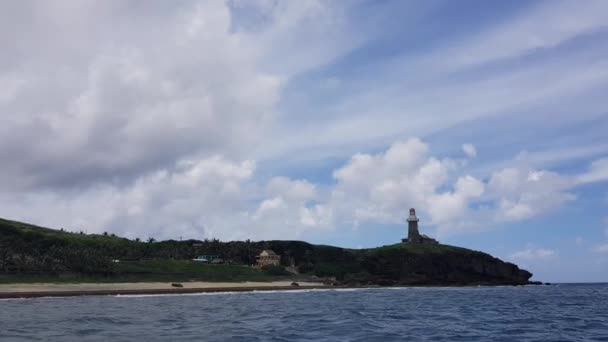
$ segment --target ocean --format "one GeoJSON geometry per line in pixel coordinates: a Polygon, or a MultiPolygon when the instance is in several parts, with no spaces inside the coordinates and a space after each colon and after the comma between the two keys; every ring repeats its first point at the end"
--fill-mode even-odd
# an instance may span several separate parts
{"type": "Polygon", "coordinates": [[[0,300],[0,341],[272,341],[608,341],[608,284],[560,284],[548,286],[497,287],[348,289],[336,290],[298,290],[291,292],[225,293],[185,295],[110,296],[0,300]]]}

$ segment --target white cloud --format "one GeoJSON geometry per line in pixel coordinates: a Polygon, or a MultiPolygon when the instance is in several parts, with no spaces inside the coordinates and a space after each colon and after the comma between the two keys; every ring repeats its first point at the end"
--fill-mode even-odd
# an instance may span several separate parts
{"type": "Polygon", "coordinates": [[[400,223],[408,207],[416,207],[424,215],[430,215],[431,223],[442,227],[448,227],[467,215],[470,201],[482,195],[484,191],[484,184],[470,175],[458,177],[453,185],[453,190],[441,190],[442,187],[450,186],[450,172],[458,168],[458,164],[450,160],[440,160],[430,156],[428,146],[418,139],[410,139],[404,142],[395,142],[387,151],[376,154],[357,154],[344,166],[333,172],[337,183],[332,192],[331,203],[340,217],[354,224],[359,224],[367,222],[400,223]]]}
{"type": "MultiPolygon", "coordinates": [[[[12,218],[75,230],[86,229],[92,232],[110,231],[132,237],[215,237],[223,239],[294,239],[314,231],[321,231],[381,223],[402,224],[408,208],[415,207],[427,226],[434,226],[440,235],[491,228],[498,222],[524,220],[549,212],[575,197],[568,191],[578,184],[569,177],[545,170],[541,171],[523,168],[506,168],[494,173],[487,183],[465,173],[464,163],[432,156],[428,145],[418,138],[393,143],[387,150],[374,154],[357,154],[333,172],[335,183],[321,188],[307,180],[275,177],[262,184],[255,177],[256,162],[249,160],[237,162],[221,156],[202,157],[178,160],[174,165],[147,173],[128,183],[106,184],[75,191],[26,191],[19,194],[7,193],[0,195],[0,205],[12,218]]],[[[525,257],[526,253],[543,257],[547,251],[530,249],[514,256],[525,257]]]]}
{"type": "Polygon", "coordinates": [[[14,161],[0,170],[0,185],[18,191],[35,188],[90,185],[118,180],[128,182],[145,173],[172,165],[180,159],[218,154],[237,159],[250,158],[256,145],[277,121],[276,108],[285,85],[294,74],[328,62],[357,45],[344,35],[347,25],[341,8],[321,1],[293,2],[259,2],[246,11],[246,16],[269,14],[262,26],[252,30],[240,27],[233,1],[207,1],[149,5],[145,10],[128,2],[105,1],[101,3],[87,0],[71,4],[22,1],[0,7],[0,43],[4,52],[0,58],[0,155],[14,161]],[[20,32],[18,39],[6,32],[20,32]]]}
{"type": "Polygon", "coordinates": [[[470,213],[469,207],[470,201],[479,197],[484,193],[485,185],[480,181],[471,176],[459,177],[456,182],[454,191],[450,192],[445,192],[430,196],[427,203],[429,212],[432,219],[432,223],[438,225],[444,230],[453,230],[458,227],[461,222],[466,219],[467,214],[470,213]]]}
{"type": "Polygon", "coordinates": [[[268,194],[272,196],[283,196],[291,200],[305,202],[312,200],[314,200],[317,196],[316,186],[305,180],[292,180],[285,177],[276,177],[271,179],[267,187],[268,194]]]}
{"type": "Polygon", "coordinates": [[[270,57],[262,64],[263,68],[282,74],[293,75],[303,73],[318,66],[328,63],[343,54],[358,47],[367,40],[367,32],[360,32],[354,24],[348,21],[348,16],[352,3],[337,3],[322,0],[300,1],[246,1],[238,0],[231,3],[245,10],[258,15],[263,21],[264,29],[245,33],[248,37],[253,35],[257,44],[264,47],[264,54],[270,57]],[[270,27],[266,22],[271,22],[270,27]]]}
{"type": "Polygon", "coordinates": [[[582,174],[577,177],[577,182],[582,184],[595,182],[604,181],[608,180],[608,158],[604,158],[593,161],[588,171],[582,174]]]}
{"type": "Polygon", "coordinates": [[[266,188],[266,193],[270,198],[263,200],[252,217],[254,226],[269,232],[273,232],[267,236],[282,236],[288,238],[294,238],[299,237],[305,232],[312,230],[332,228],[331,208],[323,204],[316,203],[318,196],[314,185],[305,180],[293,180],[283,177],[277,177],[270,180],[266,188]]]}
{"type": "Polygon", "coordinates": [[[514,253],[509,256],[513,259],[523,261],[541,261],[554,259],[558,255],[554,250],[541,248],[528,248],[524,250],[522,250],[514,253]]]}
{"type": "Polygon", "coordinates": [[[474,145],[470,144],[471,143],[467,143],[462,145],[462,148],[464,152],[469,158],[473,158],[477,156],[477,151],[474,145]]]}
{"type": "Polygon", "coordinates": [[[608,243],[597,246],[594,250],[595,252],[603,254],[608,254],[608,243]]]}
{"type": "Polygon", "coordinates": [[[9,73],[5,75],[0,75],[0,106],[7,103],[13,101],[16,95],[22,86],[26,84],[26,80],[18,78],[14,73],[9,73]]]}
{"type": "Polygon", "coordinates": [[[579,3],[563,0],[547,3],[541,3],[523,11],[521,15],[489,29],[481,32],[475,36],[454,44],[447,51],[443,51],[442,56],[450,56],[448,64],[453,68],[459,68],[472,67],[487,63],[518,57],[544,49],[553,48],[575,37],[600,31],[608,27],[608,4],[601,0],[593,0],[579,3]]]}
{"type": "Polygon", "coordinates": [[[567,201],[575,200],[576,196],[568,191],[572,186],[570,179],[550,171],[540,170],[532,170],[524,168],[505,168],[492,174],[488,186],[491,195],[499,204],[500,210],[498,214],[499,219],[509,221],[514,221],[526,219],[552,210],[558,208],[567,201]]]}
{"type": "Polygon", "coordinates": [[[522,151],[514,158],[517,162],[537,167],[563,163],[564,162],[588,159],[600,155],[608,154],[608,144],[593,144],[591,145],[561,148],[554,148],[542,151],[522,151]]]}
{"type": "MultiPolygon", "coordinates": [[[[347,72],[334,74],[323,68],[347,53],[369,38],[349,16],[352,5],[322,1],[230,1],[154,3],[144,9],[129,2],[4,2],[0,8],[0,158],[10,161],[0,166],[0,205],[4,215],[44,224],[159,237],[292,238],[315,229],[332,229],[346,223],[399,223],[411,205],[442,233],[470,229],[473,223],[491,226],[497,222],[522,220],[547,213],[574,199],[575,186],[608,179],[606,159],[596,160],[587,172],[572,177],[545,170],[542,162],[559,160],[566,154],[582,158],[603,154],[606,144],[530,156],[537,164],[520,160],[483,174],[464,169],[466,161],[444,159],[432,155],[428,145],[417,138],[395,143],[381,153],[352,153],[385,148],[398,137],[414,134],[426,136],[464,122],[494,115],[524,115],[541,107],[552,114],[551,123],[561,120],[584,120],[596,114],[595,107],[576,106],[577,114],[554,115],[555,100],[567,95],[576,99],[588,89],[600,92],[607,76],[601,43],[589,51],[570,53],[485,73],[443,77],[444,70],[473,67],[526,55],[607,27],[605,2],[541,4],[517,17],[494,24],[461,42],[451,36],[444,39],[455,44],[436,51],[423,62],[442,75],[421,75],[410,67],[392,68],[385,74],[363,69],[361,75],[374,74],[374,79],[359,79],[347,72]],[[321,185],[307,180],[275,177],[263,182],[256,180],[256,164],[271,158],[287,163],[299,158],[317,161],[328,155],[350,160],[333,172],[335,184],[321,185]],[[289,89],[301,96],[316,96],[311,87],[300,89],[297,80],[310,80],[324,92],[332,92],[331,105],[294,107],[284,95],[289,89]],[[340,94],[348,100],[333,102],[340,94]],[[409,75],[400,78],[400,69],[409,75]]],[[[466,142],[461,149],[470,159],[477,156],[475,145],[466,142]]],[[[600,98],[597,108],[606,108],[600,98]]],[[[400,62],[412,60],[398,55],[400,62]]]]}
{"type": "MultiPolygon", "coordinates": [[[[560,131],[578,123],[589,124],[591,118],[600,118],[604,112],[605,100],[598,94],[605,88],[608,75],[605,54],[606,4],[600,0],[586,2],[582,5],[568,1],[560,1],[526,6],[520,11],[507,11],[502,18],[479,28],[479,34],[450,35],[426,48],[418,54],[418,49],[404,49],[403,54],[378,61],[372,66],[365,64],[362,78],[357,74],[341,78],[343,92],[332,94],[332,100],[316,109],[315,124],[291,126],[289,122],[279,128],[276,133],[282,142],[260,152],[260,158],[294,159],[293,150],[302,163],[323,158],[345,158],[357,151],[381,148],[404,136],[422,136],[443,135],[443,131],[465,130],[472,125],[501,117],[499,128],[489,128],[496,133],[487,139],[512,143],[516,141],[529,146],[537,143],[534,137],[521,133],[521,126],[542,127],[539,131],[560,131]],[[597,43],[590,43],[586,35],[595,33],[599,36],[597,43]],[[583,43],[576,50],[568,42],[579,38],[583,43]],[[506,63],[486,68],[485,63],[506,62],[506,63]],[[521,135],[529,141],[510,139],[521,135]],[[539,24],[545,22],[556,23],[550,26],[539,24]]],[[[297,96],[303,96],[302,104],[315,103],[322,93],[297,88],[297,96]]],[[[310,112],[307,106],[294,106],[291,110],[303,116],[310,112]]],[[[583,140],[567,145],[576,151],[583,140]]],[[[560,141],[563,134],[551,138],[560,141]]],[[[274,135],[269,140],[269,144],[276,139],[274,135]]]]}
{"type": "MultiPolygon", "coordinates": [[[[231,31],[231,15],[228,6],[221,2],[212,1],[191,5],[184,3],[159,16],[144,11],[138,26],[133,26],[126,6],[111,4],[105,6],[83,1],[76,12],[61,11],[62,4],[40,4],[47,12],[36,21],[33,30],[43,31],[50,41],[70,41],[70,48],[59,46],[52,49],[57,55],[45,62],[43,54],[26,51],[11,69],[24,71],[14,78],[26,80],[12,95],[1,112],[11,113],[12,118],[4,116],[0,134],[0,154],[11,155],[18,153],[21,157],[9,167],[0,169],[1,179],[18,179],[23,187],[52,186],[81,182],[91,183],[148,171],[145,167],[170,165],[179,159],[195,154],[232,154],[258,139],[272,117],[282,84],[282,76],[258,70],[255,45],[239,34],[231,31]],[[74,26],[73,31],[90,30],[111,25],[113,30],[95,31],[92,36],[68,35],[54,24],[62,21],[74,26]],[[78,16],[88,11],[98,14],[89,18],[91,22],[78,20],[78,16]],[[27,145],[21,142],[31,136],[27,145]]],[[[12,187],[16,182],[12,181],[2,185],[12,187]]]]}
{"type": "MultiPolygon", "coordinates": [[[[376,154],[355,154],[346,165],[333,172],[337,183],[332,190],[331,203],[337,217],[356,225],[367,222],[400,223],[407,208],[413,206],[430,219],[428,224],[436,226],[440,235],[459,232],[490,229],[498,223],[525,220],[549,213],[576,199],[576,195],[571,191],[579,184],[576,180],[579,176],[564,175],[551,171],[530,168],[519,162],[517,167],[509,167],[493,172],[487,183],[464,173],[464,165],[447,159],[441,160],[429,155],[429,146],[417,139],[411,139],[405,142],[394,143],[387,151],[376,154]]],[[[593,163],[593,170],[599,163],[593,163]]]]}
{"type": "Polygon", "coordinates": [[[218,156],[201,159],[180,161],[172,168],[146,174],[124,188],[109,185],[91,188],[83,192],[71,192],[59,194],[51,192],[28,193],[17,198],[13,196],[0,196],[2,207],[14,218],[59,228],[92,232],[110,231],[132,237],[178,238],[178,236],[199,238],[242,239],[294,238],[311,229],[323,229],[330,226],[331,211],[322,205],[309,202],[316,198],[315,187],[306,181],[275,178],[262,191],[253,179],[256,164],[251,161],[234,162],[218,156]]]}
{"type": "MultiPolygon", "coordinates": [[[[445,74],[436,75],[438,82],[423,82],[423,87],[408,82],[412,76],[405,74],[396,80],[393,69],[387,70],[384,76],[393,82],[381,82],[372,89],[354,90],[348,92],[336,97],[334,105],[319,108],[321,114],[316,125],[298,125],[296,130],[288,126],[276,133],[283,142],[261,152],[262,158],[278,158],[291,157],[294,150],[299,152],[297,157],[306,161],[332,157],[343,157],[361,149],[380,148],[403,136],[429,136],[468,123],[479,122],[492,117],[502,117],[500,132],[511,132],[516,136],[519,128],[511,123],[528,120],[535,126],[534,118],[545,117],[553,127],[567,127],[571,123],[579,123],[602,114],[603,106],[602,100],[590,94],[593,90],[604,86],[608,71],[605,62],[599,60],[591,71],[585,58],[578,56],[565,60],[520,65],[516,68],[497,73],[485,73],[475,74],[465,80],[440,77],[445,74]],[[571,111],[557,105],[554,99],[581,104],[577,115],[571,115],[571,111]],[[587,94],[590,100],[583,103],[573,94],[587,94]]],[[[443,64],[433,64],[420,70],[440,70],[443,64]]],[[[394,68],[416,71],[407,62],[394,68]]],[[[444,56],[450,53],[442,53],[438,63],[445,60],[444,56]]],[[[597,57],[606,55],[596,51],[597,57]]],[[[362,83],[369,80],[355,80],[362,83]]],[[[274,135],[268,142],[274,141],[274,135]]]]}

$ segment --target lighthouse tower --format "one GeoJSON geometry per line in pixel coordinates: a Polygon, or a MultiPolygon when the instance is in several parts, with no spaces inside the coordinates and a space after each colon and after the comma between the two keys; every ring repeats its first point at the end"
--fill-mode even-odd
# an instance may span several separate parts
{"type": "Polygon", "coordinates": [[[407,218],[408,226],[408,235],[407,242],[413,244],[418,244],[422,242],[421,239],[422,241],[418,228],[418,222],[419,220],[416,215],[414,207],[409,210],[409,217],[407,218]]]}

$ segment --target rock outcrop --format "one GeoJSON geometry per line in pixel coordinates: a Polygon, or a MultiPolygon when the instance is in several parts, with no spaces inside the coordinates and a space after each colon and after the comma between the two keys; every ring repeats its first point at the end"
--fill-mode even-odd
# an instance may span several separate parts
{"type": "Polygon", "coordinates": [[[363,275],[354,281],[374,283],[385,285],[514,285],[528,284],[532,274],[528,271],[519,269],[516,265],[501,260],[484,253],[461,248],[443,245],[427,246],[396,245],[371,250],[364,256],[363,265],[365,270],[368,274],[367,279],[363,275]]]}

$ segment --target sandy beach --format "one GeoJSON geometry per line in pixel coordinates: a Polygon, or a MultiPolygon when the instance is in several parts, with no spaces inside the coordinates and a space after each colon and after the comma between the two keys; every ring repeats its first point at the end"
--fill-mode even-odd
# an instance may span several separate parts
{"type": "Polygon", "coordinates": [[[203,282],[196,281],[192,282],[180,282],[184,287],[173,287],[172,283],[162,282],[107,283],[83,283],[61,284],[46,283],[32,284],[0,284],[0,298],[38,297],[55,296],[103,295],[122,294],[159,294],[234,291],[244,292],[242,291],[273,290],[277,289],[284,290],[292,290],[300,288],[320,288],[325,287],[322,283],[314,282],[298,282],[299,286],[292,286],[290,281],[258,282],[203,282]]]}

